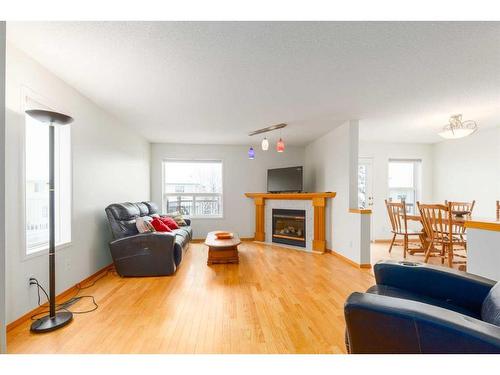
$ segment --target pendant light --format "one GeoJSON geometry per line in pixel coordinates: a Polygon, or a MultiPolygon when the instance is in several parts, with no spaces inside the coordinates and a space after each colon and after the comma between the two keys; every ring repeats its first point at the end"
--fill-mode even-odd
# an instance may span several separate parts
{"type": "MultiPolygon", "coordinates": [[[[280,130],[280,136],[279,140],[276,145],[276,151],[282,153],[285,149],[285,144],[281,136],[281,129],[285,128],[288,125],[285,123],[281,123],[253,131],[248,134],[249,136],[253,136],[272,131],[280,130]]],[[[269,150],[269,141],[267,137],[264,137],[261,142],[261,150],[265,151],[269,150]]],[[[248,151],[248,159],[255,159],[255,150],[251,146],[248,151]]]]}
{"type": "Polygon", "coordinates": [[[254,160],[255,158],[255,152],[253,148],[254,147],[250,147],[248,151],[248,157],[250,160],[254,160]]]}
{"type": "Polygon", "coordinates": [[[284,152],[285,148],[285,144],[283,140],[282,139],[281,137],[277,143],[276,148],[277,152],[281,152],[280,153],[284,152]]]}
{"type": "Polygon", "coordinates": [[[267,151],[269,148],[269,142],[266,136],[262,141],[261,146],[263,151],[267,151]]]}

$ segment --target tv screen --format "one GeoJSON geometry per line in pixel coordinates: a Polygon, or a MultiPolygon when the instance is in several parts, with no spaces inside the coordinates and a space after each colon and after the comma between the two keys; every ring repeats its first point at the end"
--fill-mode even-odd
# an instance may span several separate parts
{"type": "Polygon", "coordinates": [[[297,166],[295,167],[282,168],[274,169],[269,169],[267,176],[267,188],[268,192],[301,192],[303,188],[303,166],[297,166]]]}

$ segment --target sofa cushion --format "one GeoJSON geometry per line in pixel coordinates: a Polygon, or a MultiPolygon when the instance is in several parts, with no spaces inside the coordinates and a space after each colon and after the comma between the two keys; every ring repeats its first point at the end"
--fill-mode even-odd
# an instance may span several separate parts
{"type": "Polygon", "coordinates": [[[489,323],[500,327],[500,282],[497,282],[493,288],[492,288],[487,296],[484,301],[482,306],[481,315],[482,320],[489,323]]]}
{"type": "Polygon", "coordinates": [[[368,293],[403,299],[411,300],[424,303],[435,306],[455,311],[462,314],[478,319],[482,319],[478,314],[462,307],[451,304],[443,300],[435,299],[424,295],[411,292],[405,290],[390,286],[384,285],[374,285],[367,290],[367,294],[368,293]]]}
{"type": "Polygon", "coordinates": [[[134,203],[138,208],[140,212],[140,216],[144,216],[149,215],[149,209],[147,205],[145,203],[141,202],[134,203]]]}
{"type": "Polygon", "coordinates": [[[169,228],[173,230],[175,229],[179,229],[179,227],[177,223],[171,218],[167,216],[163,216],[163,217],[158,218],[165,223],[169,228]]]}
{"type": "Polygon", "coordinates": [[[147,206],[149,211],[149,215],[151,216],[154,214],[159,214],[159,209],[157,205],[153,202],[148,201],[144,202],[140,202],[143,204],[147,206]]]}
{"type": "Polygon", "coordinates": [[[186,236],[188,240],[191,240],[192,238],[192,227],[190,226],[183,226],[178,229],[174,230],[175,233],[178,233],[186,236]]]}
{"type": "Polygon", "coordinates": [[[161,232],[171,232],[171,229],[162,221],[158,218],[154,218],[151,222],[152,225],[156,231],[161,232]]]}
{"type": "Polygon", "coordinates": [[[166,215],[163,216],[167,216],[173,219],[178,225],[179,226],[186,226],[188,225],[186,221],[184,220],[183,215],[179,212],[172,212],[174,213],[169,213],[166,215]]]}
{"type": "Polygon", "coordinates": [[[111,204],[106,208],[111,212],[113,216],[116,220],[127,221],[134,219],[140,215],[140,211],[138,207],[134,204],[129,202],[118,204],[111,204]]]}

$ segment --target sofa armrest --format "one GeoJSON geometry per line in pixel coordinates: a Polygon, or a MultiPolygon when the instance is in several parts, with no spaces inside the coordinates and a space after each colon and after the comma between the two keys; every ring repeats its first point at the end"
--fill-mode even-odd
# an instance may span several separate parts
{"type": "Polygon", "coordinates": [[[118,273],[122,276],[138,276],[169,275],[174,273],[176,269],[174,258],[174,250],[175,234],[167,233],[154,232],[152,233],[145,233],[118,239],[113,241],[109,244],[112,257],[118,273]]]}
{"type": "Polygon", "coordinates": [[[495,326],[477,319],[449,310],[419,302],[384,296],[365,293],[353,293],[346,302],[344,309],[347,327],[347,337],[351,353],[469,353],[500,353],[500,327],[495,326]]]}
{"type": "Polygon", "coordinates": [[[463,307],[471,311],[479,313],[484,299],[496,282],[492,280],[465,272],[455,270],[448,268],[413,262],[383,261],[379,261],[374,267],[375,278],[378,285],[385,285],[395,287],[415,293],[425,295],[437,299],[444,300],[451,304],[463,307]]]}

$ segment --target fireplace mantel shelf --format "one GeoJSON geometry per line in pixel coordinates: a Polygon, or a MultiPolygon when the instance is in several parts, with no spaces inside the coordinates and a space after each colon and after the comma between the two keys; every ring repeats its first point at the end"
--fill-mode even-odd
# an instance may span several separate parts
{"type": "Polygon", "coordinates": [[[265,223],[265,218],[264,209],[266,200],[274,200],[278,199],[285,200],[311,200],[314,208],[314,233],[312,246],[312,250],[316,252],[324,252],[326,249],[326,232],[325,228],[326,224],[325,215],[326,200],[329,198],[334,198],[337,194],[334,192],[314,192],[310,193],[245,193],[245,196],[254,200],[255,206],[255,241],[265,241],[265,233],[264,229],[265,223]]]}
{"type": "Polygon", "coordinates": [[[312,192],[310,193],[245,193],[245,196],[249,198],[277,199],[290,200],[311,200],[315,198],[333,198],[336,196],[336,192],[312,192]]]}

